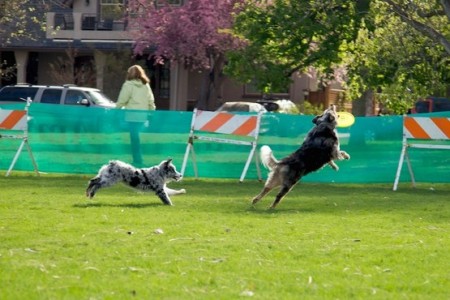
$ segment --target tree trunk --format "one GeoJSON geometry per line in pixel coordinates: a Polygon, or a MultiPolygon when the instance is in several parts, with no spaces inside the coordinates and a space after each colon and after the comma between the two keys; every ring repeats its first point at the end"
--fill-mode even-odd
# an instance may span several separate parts
{"type": "Polygon", "coordinates": [[[210,79],[209,72],[204,72],[203,75],[200,88],[200,92],[196,107],[197,108],[203,110],[207,110],[209,100],[210,96],[210,79]]]}
{"type": "Polygon", "coordinates": [[[223,74],[224,60],[222,56],[215,58],[212,64],[211,68],[203,73],[202,83],[201,83],[199,99],[197,103],[197,108],[204,110],[215,110],[218,105],[218,99],[221,99],[221,90],[223,82],[223,74]]]}
{"type": "Polygon", "coordinates": [[[374,94],[373,90],[368,90],[364,91],[360,98],[352,102],[352,111],[353,115],[358,116],[370,116],[374,115],[374,94]]]}
{"type": "MultiPolygon", "coordinates": [[[[356,116],[372,116],[374,109],[373,107],[374,103],[373,99],[374,95],[374,91],[369,89],[364,92],[359,99],[353,101],[352,106],[352,113],[356,116]]],[[[361,128],[357,126],[352,126],[351,128],[349,144],[353,146],[364,146],[367,132],[368,128],[361,128]]]]}

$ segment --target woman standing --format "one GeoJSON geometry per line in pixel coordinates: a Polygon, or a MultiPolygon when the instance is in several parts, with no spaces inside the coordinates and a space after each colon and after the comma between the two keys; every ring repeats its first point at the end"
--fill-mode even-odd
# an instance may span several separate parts
{"type": "MultiPolygon", "coordinates": [[[[150,81],[142,67],[138,65],[133,65],[127,70],[126,79],[121,88],[116,106],[119,108],[123,108],[131,110],[156,110],[154,96],[150,86],[150,81]]],[[[141,167],[143,163],[139,135],[143,125],[147,120],[147,114],[135,111],[137,112],[127,112],[125,118],[129,125],[131,148],[133,159],[133,164],[136,166],[141,167]]]]}

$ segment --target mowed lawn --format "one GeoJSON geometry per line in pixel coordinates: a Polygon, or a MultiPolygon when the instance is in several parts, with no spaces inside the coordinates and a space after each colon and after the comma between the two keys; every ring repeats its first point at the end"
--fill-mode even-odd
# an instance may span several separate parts
{"type": "Polygon", "coordinates": [[[99,191],[95,199],[89,200],[83,195],[89,176],[36,175],[13,172],[11,177],[0,176],[0,299],[306,299],[450,299],[450,184],[421,183],[414,189],[408,184],[401,184],[397,192],[393,192],[391,184],[356,185],[299,183],[275,210],[266,209],[273,199],[273,193],[252,208],[250,200],[262,187],[262,183],[255,181],[188,179],[169,185],[173,188],[185,188],[188,194],[172,197],[175,207],[164,206],[155,195],[139,193],[121,185],[99,191]]]}

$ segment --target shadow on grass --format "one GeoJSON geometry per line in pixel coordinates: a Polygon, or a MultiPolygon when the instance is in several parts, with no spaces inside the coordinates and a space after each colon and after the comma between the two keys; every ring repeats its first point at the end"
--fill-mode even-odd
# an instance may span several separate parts
{"type": "Polygon", "coordinates": [[[262,215],[272,216],[278,214],[293,214],[310,213],[314,212],[314,210],[310,208],[302,208],[301,206],[293,207],[283,207],[281,202],[275,209],[271,208],[270,209],[271,202],[272,204],[273,199],[269,199],[271,200],[264,203],[258,203],[257,205],[253,205],[249,202],[248,206],[245,210],[246,213],[252,213],[262,215]]]}
{"type": "Polygon", "coordinates": [[[103,207],[107,207],[128,208],[134,208],[138,209],[142,208],[153,207],[166,206],[161,203],[156,203],[158,202],[152,203],[120,203],[116,204],[110,203],[101,203],[98,202],[94,203],[82,203],[84,204],[78,203],[73,205],[73,207],[78,208],[82,208],[103,207]]]}
{"type": "MultiPolygon", "coordinates": [[[[351,213],[358,213],[369,214],[373,213],[400,212],[407,214],[423,214],[441,220],[450,218],[447,207],[449,203],[450,185],[446,184],[418,183],[417,188],[412,188],[410,183],[402,183],[396,192],[392,191],[392,184],[344,184],[299,182],[274,210],[269,208],[279,189],[275,189],[255,205],[251,205],[252,198],[260,192],[265,183],[256,181],[247,181],[240,183],[236,180],[185,180],[181,182],[172,184],[170,188],[183,188],[187,189],[187,194],[174,197],[175,210],[181,210],[194,212],[264,216],[270,218],[280,214],[294,215],[321,214],[334,214],[339,215],[351,213]]],[[[122,200],[109,198],[106,202],[90,202],[73,204],[74,208],[110,207],[143,209],[153,207],[166,207],[157,199],[152,197],[150,201],[134,199],[122,200]]],[[[105,194],[116,198],[117,194],[127,197],[136,194],[127,192],[128,189],[118,186],[116,191],[111,189],[105,194]]]]}
{"type": "MultiPolygon", "coordinates": [[[[449,202],[450,186],[446,184],[429,184],[425,183],[419,184],[417,188],[413,188],[408,184],[402,184],[396,192],[392,191],[392,184],[335,184],[299,183],[294,188],[279,204],[276,209],[268,209],[279,189],[275,189],[255,205],[251,205],[251,199],[262,189],[263,184],[255,182],[236,184],[228,182],[216,182],[212,183],[206,182],[201,189],[203,193],[222,196],[226,195],[226,200],[230,199],[230,203],[217,205],[210,205],[206,199],[205,205],[197,205],[196,209],[203,211],[212,211],[224,213],[235,213],[265,215],[269,217],[278,214],[308,214],[315,213],[346,214],[350,212],[357,213],[383,213],[393,211],[402,211],[406,213],[427,214],[438,219],[445,219],[449,217],[448,212],[445,208],[449,202]]],[[[198,187],[192,186],[192,193],[196,194],[198,187]]]]}

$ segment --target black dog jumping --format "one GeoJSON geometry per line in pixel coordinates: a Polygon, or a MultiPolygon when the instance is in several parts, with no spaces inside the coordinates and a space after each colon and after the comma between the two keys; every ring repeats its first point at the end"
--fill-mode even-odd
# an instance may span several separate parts
{"type": "Polygon", "coordinates": [[[281,186],[281,188],[270,208],[275,208],[282,199],[302,177],[321,168],[327,163],[336,171],[339,169],[334,160],[350,159],[350,155],[346,152],[340,150],[339,140],[336,131],[337,121],[338,117],[335,105],[331,105],[322,115],[316,116],[313,120],[314,126],[309,132],[302,145],[293,153],[279,161],[274,157],[271,149],[267,146],[261,147],[261,160],[264,166],[270,170],[268,178],[263,189],[258,195],[253,198],[252,203],[255,204],[274,188],[281,186]]]}

